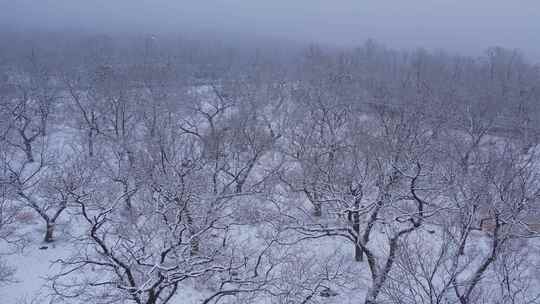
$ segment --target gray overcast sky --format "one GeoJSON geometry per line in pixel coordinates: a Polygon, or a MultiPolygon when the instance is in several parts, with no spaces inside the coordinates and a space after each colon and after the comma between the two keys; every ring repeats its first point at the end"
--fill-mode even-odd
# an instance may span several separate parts
{"type": "Polygon", "coordinates": [[[16,27],[27,26],[38,26],[42,28],[75,27],[121,30],[132,29],[139,31],[170,30],[175,31],[192,30],[237,32],[246,34],[267,35],[304,41],[315,41],[345,45],[353,45],[371,38],[395,48],[412,48],[420,46],[428,48],[442,48],[467,54],[478,54],[488,46],[497,45],[522,49],[529,58],[540,62],[540,0],[264,0],[60,0],[0,0],[0,23],[9,23],[16,27]]]}

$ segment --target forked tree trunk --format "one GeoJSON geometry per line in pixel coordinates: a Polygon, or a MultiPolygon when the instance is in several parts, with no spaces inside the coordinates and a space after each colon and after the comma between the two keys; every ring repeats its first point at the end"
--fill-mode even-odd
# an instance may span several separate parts
{"type": "Polygon", "coordinates": [[[53,222],[47,222],[46,225],[46,229],[45,233],[44,242],[49,243],[53,242],[54,240],[54,233],[55,223],[53,222]]]}

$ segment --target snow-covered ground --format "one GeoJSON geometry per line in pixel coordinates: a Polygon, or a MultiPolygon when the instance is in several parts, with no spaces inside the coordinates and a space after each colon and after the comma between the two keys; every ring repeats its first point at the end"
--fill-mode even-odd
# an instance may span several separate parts
{"type": "Polygon", "coordinates": [[[41,303],[36,301],[41,297],[46,295],[50,292],[47,288],[47,277],[55,272],[54,261],[59,259],[68,257],[71,249],[68,243],[58,241],[51,244],[44,244],[35,239],[19,253],[7,256],[6,261],[11,265],[16,267],[15,278],[16,282],[5,286],[0,286],[0,303],[12,304],[41,303]]]}

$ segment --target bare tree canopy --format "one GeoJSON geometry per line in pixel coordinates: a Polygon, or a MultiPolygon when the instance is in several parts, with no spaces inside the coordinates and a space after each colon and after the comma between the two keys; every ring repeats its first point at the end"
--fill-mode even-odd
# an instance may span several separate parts
{"type": "MultiPolygon", "coordinates": [[[[440,44],[398,50],[371,39],[342,43],[342,37],[328,37],[336,25],[311,27],[328,32],[312,37],[329,44],[306,44],[295,36],[266,38],[276,30],[299,23],[298,34],[306,29],[301,20],[322,21],[322,10],[333,16],[347,15],[345,5],[301,1],[289,4],[292,11],[306,7],[305,14],[292,21],[291,11],[283,12],[283,25],[272,19],[276,4],[215,1],[208,15],[244,6],[223,30],[233,30],[243,23],[260,17],[260,38],[229,34],[197,36],[195,26],[178,35],[157,26],[123,32],[124,19],[141,16],[140,27],[154,22],[140,13],[161,15],[165,23],[180,7],[172,3],[168,12],[156,4],[133,3],[133,11],[119,14],[112,30],[102,30],[114,22],[99,8],[77,2],[56,1],[8,3],[0,16],[22,11],[34,14],[44,8],[46,17],[61,16],[58,22],[38,30],[29,28],[44,21],[40,18],[0,30],[0,125],[0,303],[168,304],[301,303],[427,304],[540,303],[540,67],[530,61],[533,43],[524,48],[510,39],[473,56],[455,54],[454,49],[431,51],[440,44]],[[56,27],[77,18],[74,8],[90,10],[77,29],[63,32],[56,27]]],[[[536,10],[519,20],[515,7],[493,1],[493,14],[507,10],[516,23],[508,28],[527,27],[536,10]]],[[[395,22],[407,20],[420,8],[411,3],[392,6],[382,16],[402,10],[395,22]]],[[[116,14],[129,4],[120,1],[110,4],[110,14],[116,14]]],[[[203,9],[202,5],[186,5],[183,14],[203,9]]],[[[480,14],[478,2],[471,5],[471,16],[480,14]]],[[[451,27],[463,28],[473,19],[467,18],[451,27]]],[[[192,24],[196,14],[173,25],[192,24]]],[[[455,12],[449,1],[435,1],[455,12]]],[[[211,26],[221,26],[223,21],[219,16],[211,26]]],[[[352,4],[349,19],[359,7],[352,4]]],[[[477,43],[493,40],[483,36],[477,43]]],[[[438,18],[439,10],[428,18],[438,18]]]]}

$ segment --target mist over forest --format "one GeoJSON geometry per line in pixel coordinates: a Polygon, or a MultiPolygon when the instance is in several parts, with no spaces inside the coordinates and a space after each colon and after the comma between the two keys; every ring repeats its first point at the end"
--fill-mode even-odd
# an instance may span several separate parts
{"type": "Polygon", "coordinates": [[[540,5],[535,1],[364,1],[282,0],[134,1],[0,0],[0,304],[77,303],[94,304],[236,304],[335,304],[352,303],[375,304],[540,304],[540,39],[540,5]]]}

